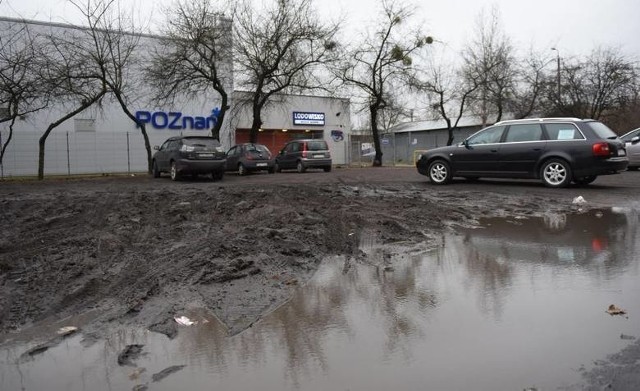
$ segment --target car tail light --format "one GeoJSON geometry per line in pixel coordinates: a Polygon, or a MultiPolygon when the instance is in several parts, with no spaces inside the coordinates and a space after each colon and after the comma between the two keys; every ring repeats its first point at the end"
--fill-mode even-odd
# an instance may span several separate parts
{"type": "Polygon", "coordinates": [[[306,150],[305,149],[302,153],[302,157],[304,158],[308,158],[309,152],[306,150]]]}
{"type": "Polygon", "coordinates": [[[592,148],[593,154],[594,156],[607,157],[609,156],[611,151],[610,150],[609,144],[605,142],[601,142],[603,143],[599,143],[593,144],[592,148]]]}

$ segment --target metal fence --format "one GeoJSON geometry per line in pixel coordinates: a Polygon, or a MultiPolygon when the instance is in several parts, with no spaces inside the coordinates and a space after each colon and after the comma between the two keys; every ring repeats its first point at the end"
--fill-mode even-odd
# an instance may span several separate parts
{"type": "MultiPolygon", "coordinates": [[[[380,135],[380,143],[383,155],[382,163],[386,166],[393,166],[414,165],[417,157],[420,152],[430,149],[447,145],[448,135],[447,130],[437,130],[433,131],[408,132],[400,133],[391,133],[380,135]]],[[[373,144],[373,138],[371,135],[361,136],[352,136],[351,151],[351,164],[356,166],[371,165],[375,151],[373,144]]],[[[459,142],[478,130],[475,128],[457,130],[455,133],[454,143],[459,142]]]]}
{"type": "MultiPolygon", "coordinates": [[[[45,175],[67,175],[90,174],[124,173],[147,172],[147,166],[146,151],[142,134],[138,132],[54,132],[49,135],[46,142],[44,171],[45,175]]],[[[27,176],[36,176],[38,171],[38,145],[42,132],[26,131],[14,132],[5,154],[0,169],[1,178],[27,176]]],[[[173,131],[155,131],[148,134],[151,146],[160,145],[169,137],[180,134],[173,131]]],[[[8,138],[9,132],[4,130],[0,132],[0,143],[4,144],[8,138]]]]}

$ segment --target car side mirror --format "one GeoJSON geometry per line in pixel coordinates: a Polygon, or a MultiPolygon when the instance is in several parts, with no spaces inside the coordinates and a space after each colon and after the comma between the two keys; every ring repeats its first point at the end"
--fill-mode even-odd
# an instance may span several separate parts
{"type": "Polygon", "coordinates": [[[160,149],[159,146],[157,146],[157,145],[152,148],[155,150],[159,150],[160,149]]]}
{"type": "Polygon", "coordinates": [[[466,140],[462,141],[459,145],[465,147],[465,148],[469,148],[469,145],[468,140],[466,140]]]}

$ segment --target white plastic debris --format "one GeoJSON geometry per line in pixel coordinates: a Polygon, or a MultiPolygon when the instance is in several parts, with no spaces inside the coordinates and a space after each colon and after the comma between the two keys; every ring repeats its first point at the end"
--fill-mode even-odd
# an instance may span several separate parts
{"type": "Polygon", "coordinates": [[[74,326],[64,326],[66,327],[61,327],[57,332],[57,334],[66,336],[75,332],[79,329],[78,328],[74,326]]]}
{"type": "Polygon", "coordinates": [[[175,317],[174,319],[178,324],[186,326],[190,326],[195,324],[198,323],[191,320],[187,317],[186,316],[182,316],[180,317],[175,317]]]}
{"type": "Polygon", "coordinates": [[[579,196],[574,198],[572,203],[575,205],[582,205],[587,203],[587,201],[581,196],[579,196]]]}

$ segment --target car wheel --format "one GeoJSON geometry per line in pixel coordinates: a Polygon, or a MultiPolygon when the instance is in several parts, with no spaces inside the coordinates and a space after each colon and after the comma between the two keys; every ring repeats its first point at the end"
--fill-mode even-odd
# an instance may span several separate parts
{"type": "Polygon", "coordinates": [[[331,172],[332,168],[331,166],[327,166],[329,167],[324,167],[324,171],[327,172],[331,172]]]}
{"type": "Polygon", "coordinates": [[[176,181],[180,179],[180,175],[177,168],[175,161],[172,161],[171,163],[170,170],[170,174],[171,180],[176,181]]]}
{"type": "Polygon", "coordinates": [[[546,186],[556,188],[566,187],[570,184],[572,176],[571,169],[568,163],[561,159],[551,159],[545,162],[541,170],[541,178],[546,186]]]}
{"type": "Polygon", "coordinates": [[[297,172],[299,173],[303,173],[307,170],[306,169],[303,164],[302,161],[298,161],[297,166],[297,172]]]}
{"type": "Polygon", "coordinates": [[[446,184],[451,181],[452,175],[451,170],[449,165],[446,161],[442,160],[436,160],[431,162],[428,169],[428,175],[430,180],[433,184],[440,185],[446,184]]]}
{"type": "Polygon", "coordinates": [[[279,164],[277,163],[275,163],[274,167],[274,171],[278,173],[281,173],[282,170],[279,164]]]}
{"type": "Polygon", "coordinates": [[[576,183],[578,185],[587,185],[593,182],[598,177],[595,175],[591,176],[588,176],[575,179],[574,178],[574,183],[576,183]]]}
{"type": "Polygon", "coordinates": [[[156,161],[154,159],[152,167],[152,174],[154,178],[159,178],[160,176],[160,172],[156,161]]]}
{"type": "Polygon", "coordinates": [[[242,163],[239,163],[238,166],[238,175],[243,176],[247,174],[247,171],[245,167],[242,163]]]}

